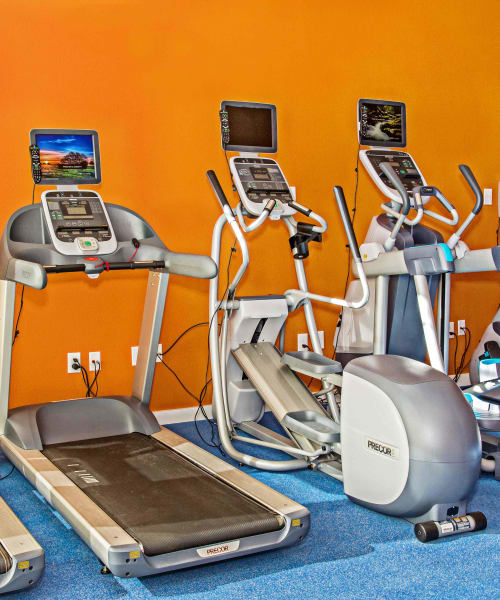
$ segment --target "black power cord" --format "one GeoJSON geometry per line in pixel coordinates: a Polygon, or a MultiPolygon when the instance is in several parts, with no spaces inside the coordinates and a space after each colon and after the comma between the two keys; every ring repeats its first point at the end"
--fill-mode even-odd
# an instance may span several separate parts
{"type": "MultiPolygon", "coordinates": [[[[24,297],[25,285],[22,285],[22,289],[21,293],[19,309],[16,321],[12,343],[13,347],[16,340],[20,333],[19,324],[24,304],[24,297]]],[[[33,206],[34,202],[36,184],[34,182],[32,192],[32,201],[31,203],[33,206]]]]}
{"type": "Polygon", "coordinates": [[[453,363],[453,367],[454,375],[453,380],[456,384],[460,377],[464,372],[470,361],[466,363],[466,356],[470,346],[471,340],[471,332],[468,327],[463,328],[464,334],[465,346],[459,360],[457,364],[457,358],[459,343],[459,336],[453,332],[450,332],[450,334],[455,340],[455,347],[453,363]]]}
{"type": "Polygon", "coordinates": [[[9,472],[5,475],[0,477],[0,481],[4,480],[10,476],[13,472],[15,468],[13,464],[9,472]]]}
{"type": "Polygon", "coordinates": [[[87,369],[80,363],[80,361],[76,358],[73,359],[72,367],[75,371],[79,369],[82,376],[83,382],[86,388],[86,397],[97,397],[98,391],[98,377],[101,371],[101,365],[100,361],[94,360],[92,361],[94,365],[94,376],[91,382],[87,369]]]}
{"type": "Polygon", "coordinates": [[[210,334],[213,323],[223,302],[226,297],[229,287],[230,268],[233,255],[236,251],[236,238],[231,248],[226,271],[227,275],[227,283],[221,300],[217,308],[212,315],[209,322],[199,322],[189,327],[177,337],[173,343],[163,352],[157,355],[161,362],[175,378],[184,391],[198,404],[194,419],[195,428],[199,437],[207,446],[218,449],[222,456],[226,456],[223,449],[217,438],[217,427],[215,421],[209,417],[203,404],[207,394],[209,386],[212,380],[208,377],[208,373],[210,364],[210,334]],[[171,351],[175,346],[186,334],[194,329],[208,324],[207,349],[207,360],[205,372],[205,382],[197,397],[184,383],[171,366],[166,363],[163,357],[171,351]],[[210,426],[210,440],[205,439],[198,425],[198,417],[200,413],[210,426]]]}

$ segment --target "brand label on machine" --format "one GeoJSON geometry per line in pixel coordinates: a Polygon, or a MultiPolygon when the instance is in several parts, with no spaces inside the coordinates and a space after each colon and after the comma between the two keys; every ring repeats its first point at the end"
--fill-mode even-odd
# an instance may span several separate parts
{"type": "Polygon", "coordinates": [[[369,438],[365,438],[365,448],[369,451],[379,455],[383,455],[396,460],[399,460],[399,448],[395,447],[379,441],[369,438]]]}
{"type": "Polygon", "coordinates": [[[202,557],[208,557],[215,556],[231,552],[238,550],[240,543],[239,539],[235,541],[227,542],[213,546],[201,548],[197,548],[197,553],[202,557]]]}

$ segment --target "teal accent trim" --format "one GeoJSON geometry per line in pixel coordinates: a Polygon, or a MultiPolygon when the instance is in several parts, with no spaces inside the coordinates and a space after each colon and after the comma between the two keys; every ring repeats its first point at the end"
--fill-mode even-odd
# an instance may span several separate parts
{"type": "Polygon", "coordinates": [[[496,358],[490,358],[488,359],[484,359],[480,361],[480,363],[485,365],[498,364],[500,363],[500,359],[496,358]]]}
{"type": "Polygon", "coordinates": [[[444,243],[440,243],[437,245],[441,246],[444,252],[445,257],[448,262],[452,262],[452,264],[454,260],[453,255],[450,248],[444,243]]]}

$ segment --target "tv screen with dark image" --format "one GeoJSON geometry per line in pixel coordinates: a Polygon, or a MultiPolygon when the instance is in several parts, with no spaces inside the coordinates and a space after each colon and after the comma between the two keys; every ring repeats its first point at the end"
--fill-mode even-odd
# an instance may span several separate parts
{"type": "Polygon", "coordinates": [[[222,110],[227,112],[227,117],[229,132],[229,142],[222,145],[226,150],[257,153],[261,152],[274,153],[277,149],[277,134],[276,109],[274,105],[258,103],[229,101],[224,101],[221,105],[222,110]]]}
{"type": "Polygon", "coordinates": [[[230,144],[241,146],[272,147],[272,129],[271,110],[269,109],[228,106],[227,108],[230,132],[230,144]]]}
{"type": "Polygon", "coordinates": [[[401,147],[406,145],[405,106],[403,103],[378,101],[370,101],[360,100],[359,105],[359,140],[361,144],[366,145],[392,147],[401,147]]]}

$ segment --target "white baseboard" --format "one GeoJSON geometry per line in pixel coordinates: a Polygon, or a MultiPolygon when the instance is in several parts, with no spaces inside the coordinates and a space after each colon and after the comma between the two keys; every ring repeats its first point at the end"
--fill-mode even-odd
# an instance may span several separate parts
{"type": "Polygon", "coordinates": [[[471,385],[469,373],[463,373],[463,374],[459,376],[459,378],[457,384],[462,387],[466,386],[471,385]]]}
{"type": "MultiPolygon", "coordinates": [[[[194,421],[195,415],[198,408],[197,406],[184,408],[154,411],[154,414],[160,424],[163,425],[177,423],[194,421]]],[[[459,386],[465,386],[470,385],[470,380],[469,373],[465,373],[460,376],[458,383],[459,386]]],[[[212,405],[210,404],[203,405],[209,418],[213,418],[212,411],[212,405]]],[[[200,413],[197,418],[203,418],[200,413]]]]}
{"type": "MultiPolygon", "coordinates": [[[[195,415],[198,407],[196,406],[186,408],[154,411],[154,414],[160,425],[163,425],[185,422],[194,421],[195,415]]],[[[211,404],[207,405],[204,404],[205,411],[209,418],[212,418],[212,408],[211,404]]],[[[203,416],[199,413],[197,418],[203,418],[203,416]]]]}

